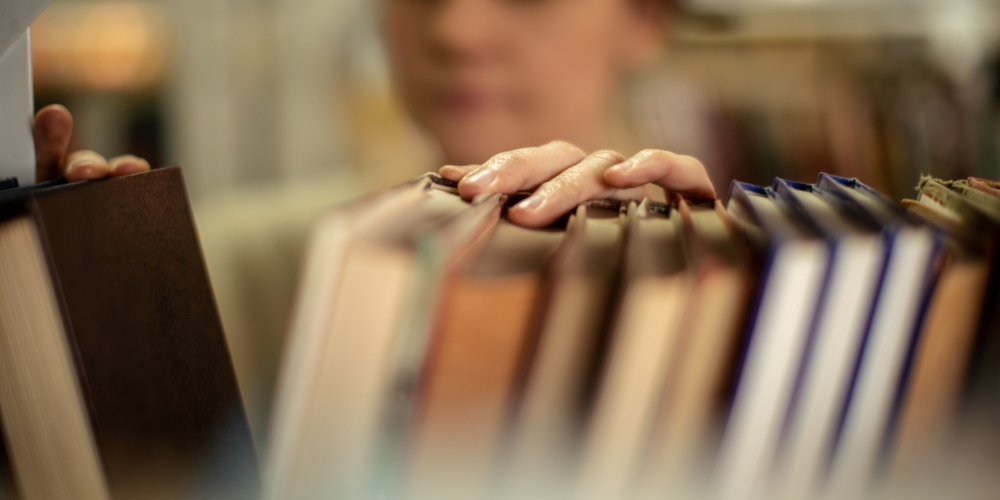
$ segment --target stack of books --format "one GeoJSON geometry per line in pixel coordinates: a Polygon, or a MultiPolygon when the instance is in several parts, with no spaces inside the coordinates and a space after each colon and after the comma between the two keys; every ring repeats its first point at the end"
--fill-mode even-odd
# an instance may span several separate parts
{"type": "Polygon", "coordinates": [[[367,196],[332,211],[314,231],[281,378],[265,473],[265,498],[581,498],[754,498],[977,497],[997,490],[990,470],[1000,406],[1000,293],[997,267],[1000,185],[977,179],[948,183],[925,178],[916,198],[901,205],[854,180],[822,174],[814,185],[778,179],[768,188],[735,182],[728,201],[675,198],[670,203],[599,201],[587,203],[553,227],[533,230],[507,223],[503,214],[520,196],[484,195],[468,203],[457,196],[454,184],[430,174],[402,186],[367,196]]]}

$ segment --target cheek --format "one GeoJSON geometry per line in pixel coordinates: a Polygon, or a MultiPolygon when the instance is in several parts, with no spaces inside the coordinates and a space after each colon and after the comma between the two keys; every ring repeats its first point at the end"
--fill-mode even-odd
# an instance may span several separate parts
{"type": "Polygon", "coordinates": [[[387,0],[385,8],[382,27],[385,43],[394,71],[394,76],[402,84],[402,90],[406,93],[419,79],[420,68],[425,56],[423,48],[425,43],[422,23],[423,13],[416,2],[402,0],[387,0]]]}
{"type": "Polygon", "coordinates": [[[520,72],[524,77],[525,102],[532,108],[553,118],[563,116],[568,118],[597,112],[606,105],[615,86],[619,74],[616,54],[616,40],[607,23],[580,23],[567,25],[564,29],[524,38],[530,43],[523,44],[520,51],[523,68],[520,72]]]}

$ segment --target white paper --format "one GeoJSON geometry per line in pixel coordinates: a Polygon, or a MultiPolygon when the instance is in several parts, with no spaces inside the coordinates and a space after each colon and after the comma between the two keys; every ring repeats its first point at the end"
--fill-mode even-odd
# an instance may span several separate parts
{"type": "Polygon", "coordinates": [[[5,53],[28,29],[31,24],[51,1],[49,0],[0,0],[0,54],[5,53]]]}
{"type": "Polygon", "coordinates": [[[17,177],[22,185],[34,184],[35,179],[35,156],[32,125],[34,111],[31,72],[30,47],[30,34],[26,30],[0,57],[0,178],[17,177]]]}

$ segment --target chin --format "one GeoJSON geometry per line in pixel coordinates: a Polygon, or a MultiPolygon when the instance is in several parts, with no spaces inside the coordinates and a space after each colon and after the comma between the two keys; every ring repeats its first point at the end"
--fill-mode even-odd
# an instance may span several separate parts
{"type": "Polygon", "coordinates": [[[434,134],[437,139],[446,164],[465,165],[481,164],[497,154],[522,147],[532,146],[529,144],[522,144],[508,134],[492,132],[481,129],[467,129],[452,131],[443,131],[434,134]]]}

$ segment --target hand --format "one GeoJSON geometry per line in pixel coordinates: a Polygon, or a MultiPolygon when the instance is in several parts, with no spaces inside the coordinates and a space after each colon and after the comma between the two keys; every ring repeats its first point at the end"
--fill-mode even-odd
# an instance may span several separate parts
{"type": "Polygon", "coordinates": [[[521,191],[535,191],[531,196],[510,209],[508,215],[511,221],[524,226],[539,227],[550,224],[583,202],[604,198],[624,200],[645,198],[648,194],[645,185],[652,183],[669,191],[701,197],[715,198],[716,192],[703,165],[697,159],[660,150],[645,150],[628,159],[614,151],[599,151],[588,155],[578,148],[565,142],[557,141],[539,147],[527,148],[499,154],[480,166],[446,166],[440,169],[440,176],[459,182],[459,192],[465,198],[470,199],[482,193],[498,193],[509,194],[521,191]]]}
{"type": "Polygon", "coordinates": [[[149,162],[131,155],[121,156],[107,160],[102,156],[92,151],[79,151],[67,154],[73,126],[72,116],[64,106],[52,105],[44,108],[36,115],[33,127],[36,155],[36,181],[41,182],[53,180],[63,177],[70,182],[120,176],[150,171],[149,162]]]}

